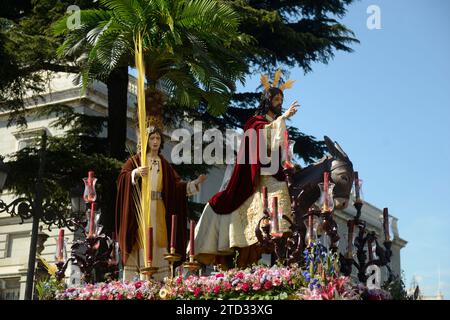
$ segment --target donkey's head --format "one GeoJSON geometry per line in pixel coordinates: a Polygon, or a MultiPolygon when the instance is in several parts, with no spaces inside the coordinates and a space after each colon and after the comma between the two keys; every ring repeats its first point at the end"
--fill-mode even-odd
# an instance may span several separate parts
{"type": "Polygon", "coordinates": [[[352,163],[346,154],[337,142],[333,142],[328,136],[324,136],[324,140],[330,153],[333,157],[329,168],[331,181],[335,184],[333,195],[334,195],[335,205],[335,209],[343,209],[347,207],[349,203],[349,199],[352,186],[354,179],[354,174],[353,167],[352,163]]]}

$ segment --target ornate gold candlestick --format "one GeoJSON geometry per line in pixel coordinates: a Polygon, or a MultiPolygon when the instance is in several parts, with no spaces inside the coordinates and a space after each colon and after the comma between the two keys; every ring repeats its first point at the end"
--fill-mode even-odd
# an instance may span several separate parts
{"type": "Polygon", "coordinates": [[[186,261],[183,265],[183,267],[188,269],[191,274],[195,273],[200,267],[200,263],[194,260],[194,256],[192,255],[189,256],[189,261],[186,261]]]}
{"type": "Polygon", "coordinates": [[[176,253],[175,250],[175,248],[171,247],[170,249],[170,253],[164,255],[164,259],[168,261],[170,269],[169,279],[173,279],[174,275],[174,263],[181,260],[181,255],[176,253]]]}
{"type": "Polygon", "coordinates": [[[158,270],[160,268],[152,266],[152,264],[150,260],[149,262],[149,266],[147,267],[141,268],[140,273],[145,275],[146,276],[146,280],[150,280],[153,276],[158,270]]]}

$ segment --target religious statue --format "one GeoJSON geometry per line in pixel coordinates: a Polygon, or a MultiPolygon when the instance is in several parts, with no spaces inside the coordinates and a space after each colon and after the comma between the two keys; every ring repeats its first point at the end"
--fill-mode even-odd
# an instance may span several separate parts
{"type": "MultiPolygon", "coordinates": [[[[289,80],[278,86],[281,75],[281,71],[277,71],[272,84],[269,84],[267,76],[262,76],[261,80],[265,90],[262,95],[260,105],[255,115],[250,118],[244,125],[244,138],[241,142],[231,177],[225,189],[219,192],[209,199],[196,226],[194,239],[195,259],[201,263],[226,265],[226,257],[234,254],[238,250],[237,267],[244,267],[259,260],[262,252],[255,234],[256,225],[263,215],[263,200],[262,189],[267,190],[269,205],[275,197],[279,212],[291,218],[291,202],[283,168],[284,143],[287,136],[285,121],[296,113],[298,105],[297,101],[293,102],[286,112],[282,115],[282,105],[284,97],[283,90],[292,86],[293,81],[289,80]],[[266,149],[270,155],[269,163],[262,161],[260,149],[266,149]],[[277,167],[271,172],[266,169],[275,163],[277,167]]],[[[281,232],[288,231],[289,226],[282,218],[278,227],[281,232]]]]}
{"type": "Polygon", "coordinates": [[[117,181],[116,222],[116,231],[122,255],[122,261],[124,266],[123,280],[132,280],[137,272],[145,266],[146,253],[138,238],[139,215],[137,214],[136,193],[142,189],[137,188],[145,178],[149,180],[150,219],[153,230],[152,236],[151,257],[153,267],[157,267],[158,271],[152,276],[156,279],[161,280],[170,273],[168,263],[163,256],[168,253],[168,239],[171,239],[171,218],[174,213],[177,217],[175,251],[182,255],[181,262],[185,260],[187,221],[187,197],[197,193],[206,176],[202,175],[190,182],[183,181],[161,153],[163,146],[163,138],[162,121],[153,117],[147,130],[148,136],[148,151],[146,155],[148,166],[141,166],[141,154],[139,153],[129,158],[123,166],[117,181]]]}

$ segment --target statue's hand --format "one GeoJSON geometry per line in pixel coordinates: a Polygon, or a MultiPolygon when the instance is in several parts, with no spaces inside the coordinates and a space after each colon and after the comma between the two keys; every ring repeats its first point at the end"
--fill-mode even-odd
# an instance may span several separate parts
{"type": "Polygon", "coordinates": [[[149,167],[147,166],[143,167],[145,166],[141,166],[137,168],[137,172],[138,176],[143,177],[147,176],[149,171],[149,167]]]}
{"type": "Polygon", "coordinates": [[[202,174],[196,179],[196,183],[198,186],[202,184],[206,180],[207,176],[203,174],[202,174]]]}
{"type": "Polygon", "coordinates": [[[283,115],[284,118],[287,119],[293,116],[297,111],[297,107],[301,107],[300,106],[296,99],[288,109],[283,115]]]}

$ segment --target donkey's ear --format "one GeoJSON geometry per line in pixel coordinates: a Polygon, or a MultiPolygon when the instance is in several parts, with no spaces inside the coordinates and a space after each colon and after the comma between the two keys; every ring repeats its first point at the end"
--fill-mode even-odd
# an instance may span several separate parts
{"type": "Polygon", "coordinates": [[[339,152],[336,148],[334,143],[328,136],[324,136],[324,141],[330,153],[333,157],[339,157],[339,152]]]}
{"type": "Polygon", "coordinates": [[[333,142],[328,136],[324,136],[324,140],[327,147],[332,156],[335,158],[343,160],[347,160],[349,159],[347,155],[342,149],[337,142],[333,142]]]}
{"type": "Polygon", "coordinates": [[[339,158],[340,157],[342,159],[349,159],[347,155],[336,141],[335,142],[335,146],[337,150],[340,154],[339,158]]]}

